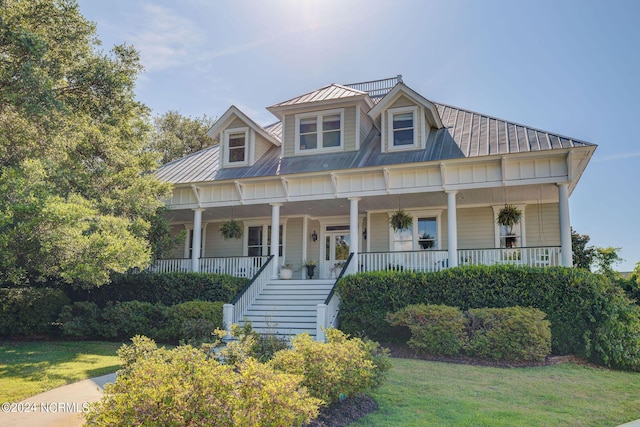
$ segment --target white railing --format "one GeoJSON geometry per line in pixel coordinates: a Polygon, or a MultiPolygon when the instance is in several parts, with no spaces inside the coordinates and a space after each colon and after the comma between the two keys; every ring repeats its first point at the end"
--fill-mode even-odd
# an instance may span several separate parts
{"type": "Polygon", "coordinates": [[[358,257],[359,265],[358,270],[362,272],[373,271],[396,270],[425,271],[437,271],[442,269],[448,267],[448,251],[443,251],[429,250],[427,251],[380,252],[360,253],[358,257]]]}
{"type": "Polygon", "coordinates": [[[271,279],[272,271],[269,266],[274,256],[269,256],[257,272],[253,279],[237,297],[229,304],[225,304],[223,308],[223,323],[226,330],[230,332],[231,324],[240,322],[244,313],[257,297],[264,289],[271,279]]]}
{"type": "Polygon", "coordinates": [[[535,267],[561,266],[560,247],[521,247],[523,248],[481,249],[472,249],[458,250],[458,261],[459,265],[485,265],[504,264],[521,265],[535,267]]]}
{"type": "MultiPolygon", "coordinates": [[[[199,261],[199,270],[203,273],[210,273],[227,274],[238,277],[244,277],[249,278],[253,277],[266,261],[269,258],[265,256],[256,256],[252,257],[231,257],[209,258],[201,258],[199,261]]],[[[157,273],[191,272],[192,259],[162,259],[155,261],[147,271],[157,273]]]]}
{"type": "Polygon", "coordinates": [[[154,273],[163,273],[186,272],[191,272],[191,259],[162,259],[154,261],[150,267],[146,271],[154,273]]]}

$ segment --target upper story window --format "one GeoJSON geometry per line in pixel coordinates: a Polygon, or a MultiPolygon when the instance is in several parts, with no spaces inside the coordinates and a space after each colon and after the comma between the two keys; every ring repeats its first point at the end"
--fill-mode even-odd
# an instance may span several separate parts
{"type": "Polygon", "coordinates": [[[248,128],[239,128],[235,129],[228,129],[224,131],[224,156],[225,164],[231,166],[236,165],[243,166],[248,164],[248,158],[249,132],[248,128]]]}
{"type": "Polygon", "coordinates": [[[296,122],[295,149],[295,153],[311,153],[321,151],[340,150],[343,146],[344,114],[344,110],[335,110],[325,111],[318,113],[309,113],[299,114],[294,117],[296,122]]]}
{"type": "Polygon", "coordinates": [[[391,109],[387,111],[388,135],[388,149],[393,150],[418,147],[417,116],[417,106],[411,107],[403,107],[391,109]]]}

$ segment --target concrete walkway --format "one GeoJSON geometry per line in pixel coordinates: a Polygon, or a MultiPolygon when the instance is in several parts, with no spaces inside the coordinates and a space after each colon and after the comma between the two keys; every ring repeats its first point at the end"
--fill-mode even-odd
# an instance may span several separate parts
{"type": "Polygon", "coordinates": [[[104,385],[115,381],[116,373],[101,376],[66,385],[29,398],[18,403],[3,403],[0,415],[0,426],[7,427],[69,427],[82,426],[84,422],[82,413],[87,404],[98,401],[102,398],[104,385]]]}

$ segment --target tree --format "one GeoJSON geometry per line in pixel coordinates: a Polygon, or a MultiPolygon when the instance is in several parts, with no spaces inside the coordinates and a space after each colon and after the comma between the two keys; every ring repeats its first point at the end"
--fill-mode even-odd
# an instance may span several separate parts
{"type": "Polygon", "coordinates": [[[180,115],[177,111],[170,111],[158,117],[154,118],[154,129],[151,135],[149,149],[161,155],[161,162],[166,163],[175,160],[213,145],[216,143],[207,133],[216,120],[205,116],[193,118],[180,115]]]}
{"type": "Polygon", "coordinates": [[[613,269],[613,265],[618,263],[624,261],[618,254],[621,248],[608,247],[604,248],[600,247],[596,247],[594,253],[593,264],[597,272],[606,275],[611,278],[615,278],[617,274],[613,269]]]}
{"type": "Polygon", "coordinates": [[[0,4],[0,281],[22,284],[53,280],[96,287],[109,281],[110,273],[148,265],[152,254],[149,232],[161,199],[169,194],[170,188],[147,173],[157,166],[157,157],[144,148],[150,131],[148,108],[135,100],[133,90],[136,78],[141,69],[137,52],[130,45],[115,46],[108,55],[98,49],[99,43],[95,35],[95,25],[82,17],[75,0],[4,0],[0,4]]]}
{"type": "Polygon", "coordinates": [[[578,234],[572,227],[571,231],[573,258],[573,265],[579,268],[590,269],[593,262],[595,248],[594,250],[593,246],[588,247],[586,246],[590,240],[590,236],[585,234],[578,234]]]}

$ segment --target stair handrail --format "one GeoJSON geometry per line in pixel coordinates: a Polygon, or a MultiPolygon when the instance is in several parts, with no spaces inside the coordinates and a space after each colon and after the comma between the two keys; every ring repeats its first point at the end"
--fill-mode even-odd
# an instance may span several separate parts
{"type": "Polygon", "coordinates": [[[270,255],[267,260],[260,268],[251,280],[235,298],[229,304],[225,304],[223,310],[223,323],[226,330],[230,332],[231,324],[239,322],[240,317],[244,311],[258,295],[269,281],[271,277],[271,271],[268,267],[273,259],[275,255],[270,255]]]}
{"type": "Polygon", "coordinates": [[[316,310],[317,311],[316,318],[316,340],[321,341],[325,341],[325,329],[332,326],[335,326],[335,322],[338,314],[339,297],[335,292],[337,282],[340,280],[348,269],[351,261],[355,254],[352,252],[347,259],[338,277],[334,283],[330,292],[323,304],[318,304],[316,310]]]}

